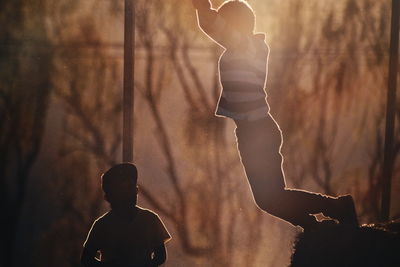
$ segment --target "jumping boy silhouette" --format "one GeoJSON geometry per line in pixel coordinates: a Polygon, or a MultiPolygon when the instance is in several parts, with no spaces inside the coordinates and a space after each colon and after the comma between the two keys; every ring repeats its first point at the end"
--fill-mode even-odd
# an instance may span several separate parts
{"type": "Polygon", "coordinates": [[[111,210],[96,220],[93,224],[85,241],[81,259],[81,263],[86,267],[98,266],[111,267],[154,267],[163,264],[166,260],[166,252],[165,243],[171,238],[163,223],[155,213],[149,210],[140,208],[136,205],[138,189],[137,184],[137,170],[134,164],[128,163],[123,163],[114,166],[102,175],[102,188],[104,192],[105,199],[110,203],[111,210]],[[100,252],[100,260],[95,257],[100,252]]]}
{"type": "Polygon", "coordinates": [[[310,215],[320,213],[346,224],[358,225],[353,199],[350,195],[342,196],[337,198],[300,190],[287,189],[282,167],[283,159],[281,152],[282,136],[280,128],[269,112],[270,108],[266,100],[265,86],[267,75],[267,64],[269,53],[269,48],[265,41],[265,35],[261,33],[254,33],[255,23],[255,13],[247,2],[236,0],[225,1],[218,9],[212,9],[210,0],[192,0],[194,6],[197,10],[198,26],[215,42],[225,49],[219,60],[219,72],[222,89],[215,115],[233,119],[236,125],[236,135],[240,157],[256,203],[261,209],[294,225],[309,229],[318,225],[315,217],[310,215]]]}

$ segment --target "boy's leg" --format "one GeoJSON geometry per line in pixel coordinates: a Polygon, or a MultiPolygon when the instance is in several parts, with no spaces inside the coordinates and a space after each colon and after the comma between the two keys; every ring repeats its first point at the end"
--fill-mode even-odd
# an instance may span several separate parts
{"type": "Polygon", "coordinates": [[[299,190],[291,190],[286,188],[282,167],[283,158],[280,152],[282,141],[281,133],[275,121],[269,115],[267,118],[254,122],[245,122],[237,123],[236,133],[237,137],[238,147],[243,165],[256,202],[259,207],[270,214],[285,220],[295,225],[299,225],[303,227],[311,226],[316,222],[314,217],[309,215],[322,212],[327,216],[340,217],[340,210],[344,205],[343,201],[338,201],[334,198],[299,190]]]}

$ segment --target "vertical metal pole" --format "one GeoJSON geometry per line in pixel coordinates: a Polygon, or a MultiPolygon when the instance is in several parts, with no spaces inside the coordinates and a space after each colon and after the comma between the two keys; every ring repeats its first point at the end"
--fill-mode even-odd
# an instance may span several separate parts
{"type": "Polygon", "coordinates": [[[400,0],[392,0],[391,30],[390,52],[389,65],[387,100],[386,119],[385,140],[384,156],[382,189],[381,212],[381,221],[388,221],[390,217],[391,182],[394,160],[393,150],[395,122],[396,100],[396,91],[398,70],[399,30],[400,0]]]}
{"type": "Polygon", "coordinates": [[[134,0],[125,0],[124,33],[124,63],[123,86],[123,162],[133,162],[133,124],[134,102],[134,48],[135,40],[134,31],[135,27],[134,8],[134,0]]]}

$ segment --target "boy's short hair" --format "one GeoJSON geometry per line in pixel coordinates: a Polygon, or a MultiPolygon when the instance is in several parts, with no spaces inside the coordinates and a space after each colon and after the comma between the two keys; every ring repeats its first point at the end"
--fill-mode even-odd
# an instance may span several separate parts
{"type": "Polygon", "coordinates": [[[255,14],[252,8],[246,1],[238,0],[226,0],[218,9],[218,13],[224,18],[227,23],[237,30],[243,33],[253,33],[255,26],[255,14]]]}
{"type": "Polygon", "coordinates": [[[122,180],[123,179],[133,179],[136,185],[137,181],[137,169],[135,165],[131,163],[122,163],[116,165],[112,167],[101,176],[102,186],[103,190],[106,194],[110,192],[110,188],[112,184],[122,180]]]}

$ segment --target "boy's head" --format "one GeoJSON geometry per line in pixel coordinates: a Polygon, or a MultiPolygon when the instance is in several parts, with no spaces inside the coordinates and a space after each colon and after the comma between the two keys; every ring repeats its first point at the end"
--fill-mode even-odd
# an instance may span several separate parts
{"type": "Polygon", "coordinates": [[[255,14],[253,10],[250,5],[246,2],[241,0],[227,0],[218,8],[218,12],[224,19],[229,26],[238,31],[244,34],[251,34],[254,32],[255,24],[255,14]]]}
{"type": "Polygon", "coordinates": [[[137,169],[135,165],[131,163],[121,163],[123,164],[118,164],[112,167],[106,172],[101,176],[102,180],[102,188],[104,192],[106,200],[112,205],[136,205],[137,199],[138,188],[137,187],[137,169]]]}

